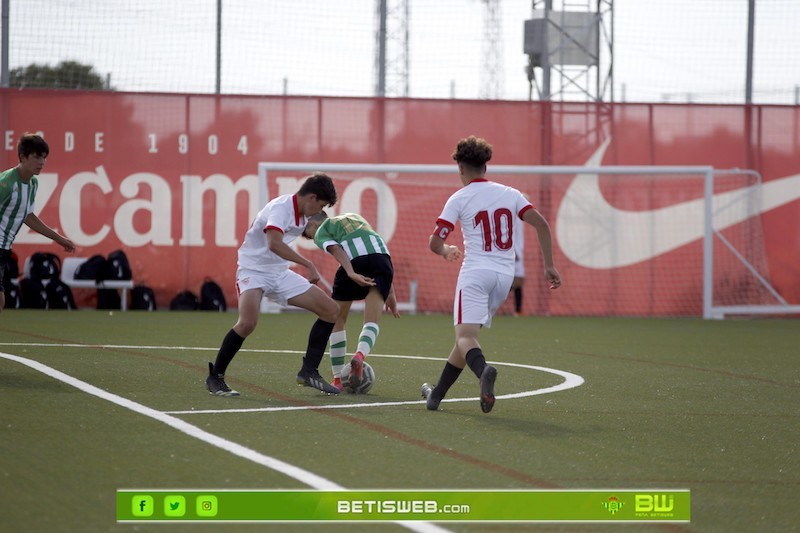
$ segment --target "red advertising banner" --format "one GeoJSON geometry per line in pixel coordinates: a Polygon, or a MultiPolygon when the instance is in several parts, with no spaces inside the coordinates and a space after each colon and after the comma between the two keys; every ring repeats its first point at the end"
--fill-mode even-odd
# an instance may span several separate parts
{"type": "MultiPolygon", "coordinates": [[[[330,97],[269,97],[144,94],[69,91],[3,90],[0,94],[5,169],[16,165],[16,140],[26,131],[41,132],[52,149],[42,175],[36,204],[39,217],[77,243],[76,256],[85,257],[121,249],[129,256],[135,281],[154,287],[161,310],[182,289],[199,293],[204,278],[211,277],[224,288],[229,306],[236,306],[234,283],[237,249],[249,223],[267,198],[297,191],[303,173],[271,173],[266,184],[266,198],[258,177],[258,162],[316,162],[324,172],[326,163],[450,164],[454,143],[471,133],[488,139],[494,146],[492,165],[585,165],[595,158],[600,165],[708,165],[718,168],[744,168],[759,171],[768,193],[780,199],[752,210],[723,233],[742,246],[787,303],[800,304],[800,109],[796,107],[563,103],[334,98],[330,97]]],[[[525,312],[532,314],[573,315],[697,316],[702,313],[702,234],[687,236],[673,248],[642,253],[633,264],[617,258],[600,262],[600,245],[584,254],[566,246],[594,248],[579,239],[581,224],[566,216],[575,188],[586,183],[574,175],[553,177],[496,176],[497,180],[522,189],[550,221],[556,240],[556,260],[565,282],[557,292],[544,288],[535,233],[527,231],[525,312]]],[[[333,212],[360,211],[387,239],[397,271],[396,285],[400,300],[409,299],[414,286],[420,312],[450,312],[457,269],[427,251],[428,236],[445,201],[460,185],[454,164],[452,175],[333,174],[341,199],[333,212]]],[[[601,176],[596,182],[602,198],[617,211],[651,213],[703,199],[702,181],[650,181],[646,196],[630,194],[629,183],[601,176]]],[[[13,246],[21,261],[39,250],[65,255],[55,244],[24,227],[13,246]]],[[[332,279],[334,260],[300,242],[301,253],[312,255],[327,279],[332,279]]],[[[722,290],[743,294],[744,273],[732,277],[721,271],[722,290]]],[[[94,291],[77,290],[76,295],[84,305],[93,305],[94,291]]],[[[627,240],[626,233],[605,231],[607,238],[627,240]]],[[[729,190],[749,185],[745,182],[730,182],[729,190]]],[[[767,303],[762,290],[752,303],[767,303]]],[[[460,245],[459,231],[449,238],[460,245]]]]}

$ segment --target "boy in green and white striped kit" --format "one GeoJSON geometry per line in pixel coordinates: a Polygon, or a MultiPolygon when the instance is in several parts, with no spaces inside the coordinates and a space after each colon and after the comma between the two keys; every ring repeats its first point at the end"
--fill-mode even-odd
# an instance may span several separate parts
{"type": "Polygon", "coordinates": [[[351,385],[357,387],[363,379],[363,362],[374,346],[380,330],[378,324],[384,307],[395,316],[399,317],[396,298],[393,289],[393,267],[386,243],[364,218],[357,214],[348,213],[329,218],[323,211],[309,221],[304,232],[306,237],[314,240],[317,246],[334,256],[341,266],[336,273],[331,297],[341,306],[330,340],[330,351],[333,376],[332,385],[342,388],[340,376],[346,354],[346,321],[353,301],[365,300],[364,324],[360,334],[355,354],[351,360],[351,385]]]}

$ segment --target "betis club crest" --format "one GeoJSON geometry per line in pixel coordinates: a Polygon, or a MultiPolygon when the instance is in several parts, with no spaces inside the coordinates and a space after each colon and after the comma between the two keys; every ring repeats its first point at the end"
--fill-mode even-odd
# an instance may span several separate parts
{"type": "Polygon", "coordinates": [[[617,496],[610,496],[607,501],[602,504],[612,515],[616,514],[623,507],[624,503],[618,500],[617,496]]]}

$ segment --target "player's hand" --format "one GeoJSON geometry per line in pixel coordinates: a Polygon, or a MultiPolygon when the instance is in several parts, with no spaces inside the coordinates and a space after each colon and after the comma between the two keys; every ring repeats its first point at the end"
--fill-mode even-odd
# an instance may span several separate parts
{"type": "Polygon", "coordinates": [[[312,264],[308,267],[309,273],[307,277],[309,282],[316,285],[321,279],[320,275],[315,266],[312,264]]]}
{"type": "Polygon", "coordinates": [[[388,296],[385,302],[385,311],[389,312],[396,318],[400,317],[399,313],[397,309],[397,301],[395,296],[393,292],[388,296]]]}
{"type": "Polygon", "coordinates": [[[76,248],[74,242],[70,240],[65,238],[63,238],[59,243],[63,248],[65,252],[74,252],[76,248]]]}
{"type": "Polygon", "coordinates": [[[463,254],[457,246],[453,245],[449,245],[444,256],[447,261],[452,262],[460,260],[463,256],[463,254]]]}
{"type": "Polygon", "coordinates": [[[360,274],[354,272],[354,273],[349,275],[350,279],[361,286],[367,287],[368,286],[375,286],[376,284],[373,278],[367,277],[360,274]]]}
{"type": "Polygon", "coordinates": [[[545,277],[551,289],[555,289],[559,288],[562,282],[561,278],[559,273],[555,267],[550,267],[545,269],[545,277]]]}

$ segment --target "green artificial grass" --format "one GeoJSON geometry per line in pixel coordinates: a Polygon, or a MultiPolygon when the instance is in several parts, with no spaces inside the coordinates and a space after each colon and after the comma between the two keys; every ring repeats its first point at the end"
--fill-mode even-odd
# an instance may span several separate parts
{"type": "MultiPolygon", "coordinates": [[[[783,531],[797,529],[795,499],[800,481],[798,438],[800,394],[800,325],[794,320],[708,321],[685,319],[649,319],[497,317],[480,339],[488,360],[498,367],[496,408],[488,415],[479,410],[477,378],[466,368],[447,398],[438,412],[427,412],[418,392],[423,381],[435,383],[454,340],[450,316],[384,316],[376,347],[369,359],[378,379],[370,395],[329,397],[294,383],[313,317],[304,313],[265,315],[227,371],[227,382],[243,394],[237,398],[212,397],[204,387],[207,366],[236,317],[234,313],[58,311],[5,310],[0,315],[0,352],[33,360],[117,396],[171,416],[259,453],[301,468],[348,489],[691,489],[692,521],[688,524],[602,524],[439,523],[449,531],[742,531],[783,531]],[[575,374],[585,380],[582,385],[553,393],[501,398],[560,385],[564,379],[550,369],[575,374]]],[[[304,482],[190,436],[162,422],[83,391],[18,362],[0,357],[2,523],[13,531],[197,530],[197,524],[116,524],[116,489],[308,489],[304,482]]],[[[221,530],[288,530],[327,529],[338,531],[404,530],[397,524],[219,524],[221,530]]],[[[354,348],[363,317],[354,313],[348,324],[349,354],[354,348]]],[[[320,371],[330,374],[327,356],[320,371]]]]}

